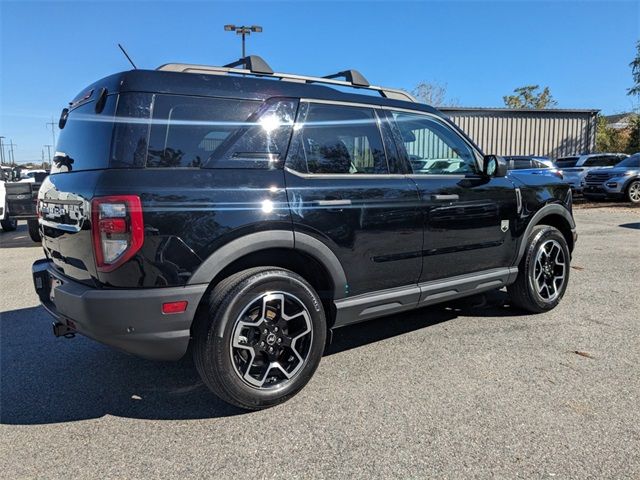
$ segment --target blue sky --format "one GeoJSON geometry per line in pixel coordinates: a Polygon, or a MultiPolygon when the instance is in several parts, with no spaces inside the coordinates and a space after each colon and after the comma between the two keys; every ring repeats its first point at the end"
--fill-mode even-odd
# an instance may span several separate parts
{"type": "Polygon", "coordinates": [[[248,38],[248,53],[260,54],[278,71],[324,75],[348,68],[358,68],[372,83],[410,89],[422,80],[446,83],[449,97],[456,98],[461,106],[502,106],[502,97],[520,85],[533,84],[547,85],[561,108],[597,108],[608,114],[632,109],[632,103],[625,90],[632,84],[629,63],[634,55],[635,43],[640,37],[640,1],[497,1],[446,1],[271,2],[112,1],[108,2],[12,1],[0,0],[0,108],[0,134],[16,142],[15,157],[20,162],[40,159],[43,144],[51,143],[51,133],[44,124],[54,116],[57,122],[61,108],[86,85],[106,75],[130,68],[115,44],[123,42],[139,68],[152,68],[171,61],[224,64],[240,56],[240,39],[222,29],[226,23],[263,25],[264,32],[248,38]]]}

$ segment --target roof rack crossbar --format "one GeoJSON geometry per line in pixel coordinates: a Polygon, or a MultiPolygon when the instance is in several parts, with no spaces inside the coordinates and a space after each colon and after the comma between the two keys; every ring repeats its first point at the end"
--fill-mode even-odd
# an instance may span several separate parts
{"type": "Polygon", "coordinates": [[[367,80],[359,71],[355,70],[346,70],[334,74],[325,76],[324,78],[331,79],[341,77],[345,78],[346,81],[355,85],[369,88],[370,84],[367,80]]]}
{"type": "Polygon", "coordinates": [[[277,72],[273,72],[267,63],[259,56],[251,55],[224,66],[213,66],[177,63],[170,63],[160,66],[156,70],[164,71],[216,75],[236,74],[243,75],[266,76],[292,82],[305,83],[316,83],[375,91],[381,96],[386,98],[414,102],[418,101],[407,92],[403,90],[370,85],[366,79],[356,70],[348,70],[324,77],[317,77],[277,72]],[[346,80],[337,80],[336,77],[344,77],[346,80]],[[246,68],[235,68],[243,64],[246,68]]]}
{"type": "Polygon", "coordinates": [[[226,65],[224,67],[230,68],[237,67],[241,65],[246,69],[250,70],[252,73],[265,74],[273,74],[274,72],[264,59],[259,56],[254,55],[250,55],[245,57],[241,58],[236,61],[226,65]]]}

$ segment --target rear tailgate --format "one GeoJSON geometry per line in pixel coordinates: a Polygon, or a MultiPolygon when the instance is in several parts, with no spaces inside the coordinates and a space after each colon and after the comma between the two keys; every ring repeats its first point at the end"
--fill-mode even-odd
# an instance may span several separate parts
{"type": "Polygon", "coordinates": [[[25,182],[11,182],[5,184],[7,207],[9,213],[12,218],[21,219],[36,218],[37,214],[36,209],[37,194],[41,183],[25,182]]]}
{"type": "Polygon", "coordinates": [[[43,183],[38,195],[43,236],[42,243],[48,258],[52,260],[56,268],[64,275],[94,286],[94,280],[97,276],[92,242],[91,221],[91,201],[95,187],[101,171],[85,171],[71,174],[59,174],[49,176],[43,183]]]}

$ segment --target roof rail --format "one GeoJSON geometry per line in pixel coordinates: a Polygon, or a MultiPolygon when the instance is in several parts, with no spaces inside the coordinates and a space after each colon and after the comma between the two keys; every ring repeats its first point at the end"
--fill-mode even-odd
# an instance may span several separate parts
{"type": "Polygon", "coordinates": [[[235,74],[273,77],[286,81],[301,83],[316,83],[370,90],[375,91],[385,98],[414,102],[418,102],[413,96],[403,90],[370,85],[366,78],[356,70],[347,70],[323,77],[308,76],[276,72],[259,56],[250,55],[224,66],[213,66],[177,63],[170,63],[159,66],[156,70],[189,73],[218,75],[235,74]],[[337,77],[342,77],[346,80],[336,80],[337,77]],[[235,68],[241,65],[245,68],[235,68]]]}

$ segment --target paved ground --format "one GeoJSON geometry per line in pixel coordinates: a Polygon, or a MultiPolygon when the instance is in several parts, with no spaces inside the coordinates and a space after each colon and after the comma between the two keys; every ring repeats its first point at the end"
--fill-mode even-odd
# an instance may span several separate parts
{"type": "Polygon", "coordinates": [[[640,328],[638,280],[640,253],[640,210],[617,207],[576,210],[580,236],[566,297],[556,311],[528,317],[504,305],[504,294],[491,295],[483,308],[463,302],[448,308],[431,308],[341,330],[310,385],[289,403],[266,411],[245,414],[211,397],[187,362],[168,364],[140,360],[84,339],[54,339],[50,333],[50,317],[38,306],[31,284],[29,265],[42,254],[29,240],[24,224],[16,234],[0,234],[0,313],[0,477],[81,478],[178,478],[188,476],[227,478],[267,477],[272,478],[488,477],[519,478],[640,478],[640,328]]]}

